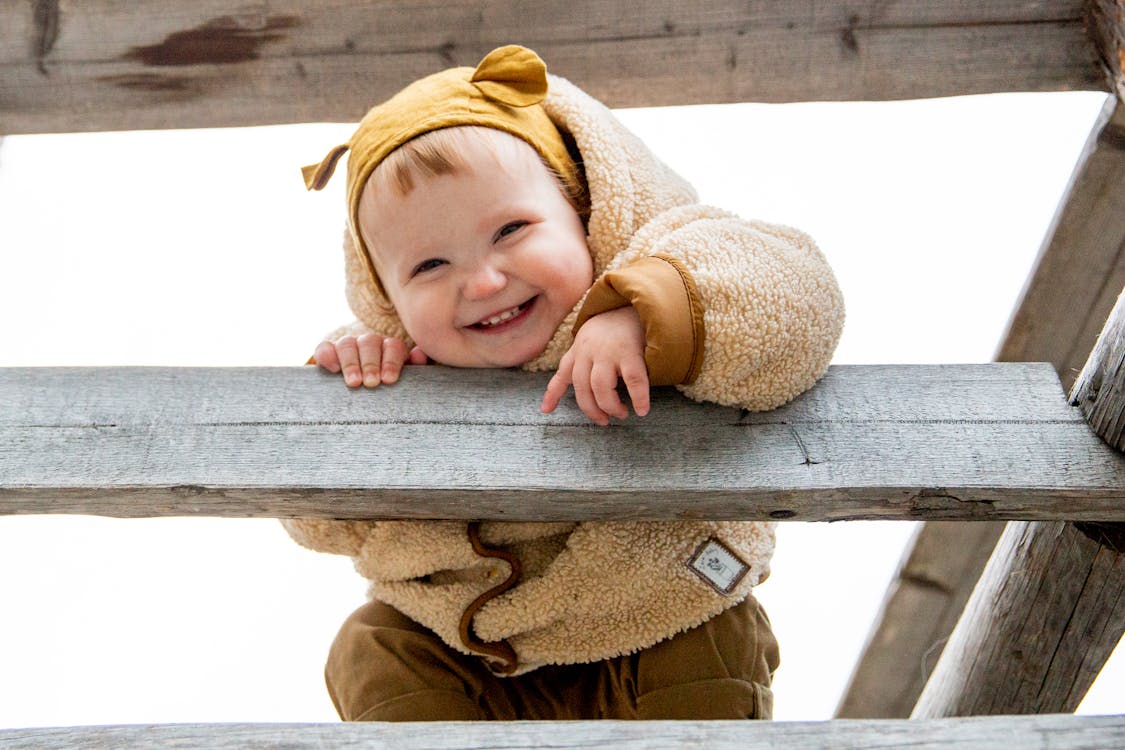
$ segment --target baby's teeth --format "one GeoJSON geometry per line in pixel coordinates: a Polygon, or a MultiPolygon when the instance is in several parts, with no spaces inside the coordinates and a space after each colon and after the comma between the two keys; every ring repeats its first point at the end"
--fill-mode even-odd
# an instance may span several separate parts
{"type": "Polygon", "coordinates": [[[519,312],[519,306],[516,307],[485,320],[482,321],[482,325],[489,326],[495,325],[513,317],[519,312]]]}

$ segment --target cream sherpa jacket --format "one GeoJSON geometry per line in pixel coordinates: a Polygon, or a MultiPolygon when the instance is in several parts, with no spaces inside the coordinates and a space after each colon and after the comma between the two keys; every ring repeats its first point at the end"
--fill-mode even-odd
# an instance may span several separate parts
{"type": "MultiPolygon", "coordinates": [[[[436,632],[452,649],[483,655],[500,674],[520,674],[544,665],[595,661],[637,651],[699,624],[741,601],[767,575],[774,544],[773,524],[757,522],[617,522],[541,523],[429,521],[339,521],[294,518],[283,522],[294,540],[312,549],[352,556],[358,571],[370,581],[369,595],[392,606],[436,632]]],[[[609,271],[625,275],[645,265],[673,269],[657,276],[679,280],[679,299],[638,299],[652,294],[643,289],[620,293],[640,311],[649,337],[659,342],[667,325],[687,332],[693,364],[683,363],[677,387],[692,399],[757,410],[776,408],[812,386],[826,370],[843,326],[843,300],[832,272],[811,239],[796,229],[744,220],[716,208],[699,205],[692,188],[657,159],[604,106],[567,81],[552,75],[545,110],[580,153],[591,200],[588,242],[598,282],[563,323],[542,355],[522,367],[528,370],[554,369],[573,341],[573,328],[586,301],[600,295],[604,310],[609,271]]],[[[368,330],[410,340],[397,317],[380,299],[349,247],[345,247],[348,300],[359,321],[335,334],[368,330]]],[[[645,351],[652,370],[661,356],[645,351]]]]}

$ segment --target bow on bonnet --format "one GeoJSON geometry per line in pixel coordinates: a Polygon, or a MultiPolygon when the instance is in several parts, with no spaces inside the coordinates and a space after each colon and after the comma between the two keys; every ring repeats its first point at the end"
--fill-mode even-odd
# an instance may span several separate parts
{"type": "Polygon", "coordinates": [[[530,144],[569,186],[579,183],[577,169],[559,132],[540,105],[548,91],[546,66],[536,53],[522,46],[510,45],[493,50],[475,68],[461,67],[448,69],[414,82],[390,99],[369,111],[347,143],[336,146],[320,163],[302,168],[306,188],[319,191],[328,183],[340,158],[349,151],[346,192],[349,230],[360,261],[367,270],[376,290],[386,296],[358,228],[359,197],[372,172],[392,151],[411,139],[429,131],[458,126],[484,126],[508,132],[530,144]]]}

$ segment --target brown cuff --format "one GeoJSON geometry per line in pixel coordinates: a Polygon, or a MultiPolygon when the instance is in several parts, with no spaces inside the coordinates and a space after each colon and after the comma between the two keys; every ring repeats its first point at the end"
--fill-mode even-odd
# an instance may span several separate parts
{"type": "Polygon", "coordinates": [[[705,338],[702,303],[696,286],[687,269],[675,258],[660,254],[640,259],[620,269],[607,273],[590,288],[573,330],[575,334],[587,320],[597,314],[629,305],[634,306],[642,321],[646,335],[645,358],[651,386],[689,384],[696,379],[702,364],[705,338]]]}

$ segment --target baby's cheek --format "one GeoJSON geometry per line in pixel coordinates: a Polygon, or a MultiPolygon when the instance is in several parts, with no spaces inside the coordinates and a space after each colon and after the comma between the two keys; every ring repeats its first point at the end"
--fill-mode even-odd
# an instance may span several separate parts
{"type": "Polygon", "coordinates": [[[413,305],[399,305],[396,309],[407,333],[416,345],[420,346],[428,355],[433,356],[426,344],[432,349],[434,342],[434,333],[432,322],[413,305]]]}
{"type": "Polygon", "coordinates": [[[557,299],[570,301],[572,307],[593,283],[593,264],[589,256],[572,251],[565,253],[554,253],[543,261],[547,271],[545,275],[549,278],[557,299]]]}

